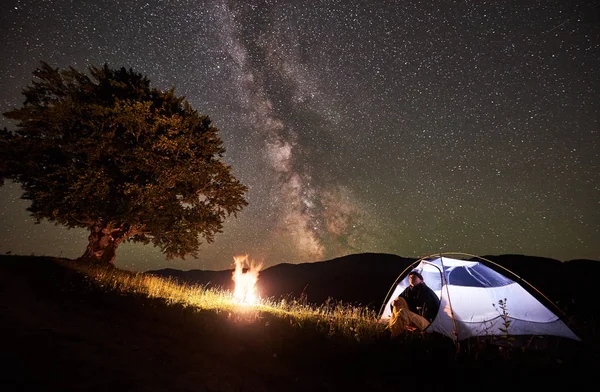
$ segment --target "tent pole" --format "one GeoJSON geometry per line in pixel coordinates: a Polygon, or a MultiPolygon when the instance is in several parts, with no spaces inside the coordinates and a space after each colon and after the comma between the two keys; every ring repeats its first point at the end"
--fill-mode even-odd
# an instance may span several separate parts
{"type": "Polygon", "coordinates": [[[530,283],[518,275],[507,268],[501,265],[483,257],[464,253],[451,253],[454,254],[458,254],[478,258],[485,261],[490,263],[508,272],[519,279],[521,281],[525,283],[551,304],[564,316],[567,314],[561,309],[552,301],[534,286],[530,283]]]}
{"type": "Polygon", "coordinates": [[[446,277],[442,253],[440,253],[440,259],[442,267],[443,286],[444,285],[445,285],[447,293],[448,301],[449,306],[453,324],[455,341],[457,345],[457,350],[459,349],[460,345],[458,337],[458,332],[457,327],[451,302],[450,293],[449,294],[448,283],[446,277]]]}

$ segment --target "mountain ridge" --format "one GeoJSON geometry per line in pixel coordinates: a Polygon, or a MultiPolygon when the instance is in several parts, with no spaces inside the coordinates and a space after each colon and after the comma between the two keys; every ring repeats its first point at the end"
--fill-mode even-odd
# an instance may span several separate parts
{"type": "MultiPolygon", "coordinates": [[[[293,264],[287,263],[278,264],[260,271],[257,289],[260,296],[277,299],[286,298],[301,298],[311,304],[322,304],[331,299],[354,305],[365,306],[378,311],[399,274],[419,259],[383,253],[358,253],[319,262],[293,264]]],[[[567,313],[589,317],[588,312],[593,311],[594,315],[600,313],[600,308],[593,299],[594,295],[595,276],[600,275],[600,262],[594,260],[578,259],[571,261],[561,261],[556,259],[534,256],[505,254],[501,255],[485,255],[480,258],[493,262],[485,264],[507,276],[507,268],[513,275],[514,280],[522,280],[534,287],[533,294],[540,299],[539,290],[552,302],[567,313]],[[569,283],[568,276],[578,276],[578,284],[569,283]]],[[[153,275],[171,278],[183,283],[233,290],[232,269],[217,271],[160,269],[145,272],[153,275]]]]}

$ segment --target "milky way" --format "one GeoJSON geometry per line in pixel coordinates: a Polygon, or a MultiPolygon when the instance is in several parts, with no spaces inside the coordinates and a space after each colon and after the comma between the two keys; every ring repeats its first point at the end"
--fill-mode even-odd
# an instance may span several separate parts
{"type": "MultiPolygon", "coordinates": [[[[600,11],[595,2],[534,1],[478,2],[358,1],[61,1],[4,1],[0,18],[0,110],[5,111],[22,103],[21,89],[31,81],[31,73],[41,59],[57,67],[73,66],[82,70],[93,64],[130,67],[147,75],[155,87],[174,88],[200,112],[208,114],[220,130],[234,174],[248,187],[248,207],[228,221],[214,243],[201,245],[199,259],[167,261],[156,249],[127,243],[118,250],[117,265],[134,270],[165,268],[231,269],[235,255],[247,254],[265,266],[322,260],[353,253],[378,252],[415,257],[442,251],[457,251],[482,255],[516,253],[568,260],[577,258],[600,259],[600,72],[600,11]]],[[[67,230],[45,222],[34,226],[17,185],[8,183],[0,191],[0,253],[78,256],[84,252],[87,234],[82,230],[67,230]]],[[[6,118],[0,125],[14,127],[6,118]]]]}

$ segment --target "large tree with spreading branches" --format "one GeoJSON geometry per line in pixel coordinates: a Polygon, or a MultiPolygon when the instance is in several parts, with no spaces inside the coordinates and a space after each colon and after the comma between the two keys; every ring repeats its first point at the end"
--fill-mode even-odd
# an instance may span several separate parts
{"type": "Polygon", "coordinates": [[[247,203],[244,198],[247,188],[232,175],[230,167],[223,162],[224,147],[216,129],[207,116],[199,114],[184,98],[176,96],[174,90],[164,91],[151,87],[146,77],[129,69],[112,69],[107,65],[89,68],[88,74],[72,68],[58,70],[43,62],[33,73],[34,81],[22,91],[25,98],[23,105],[3,114],[16,122],[16,130],[0,129],[0,186],[7,179],[20,184],[24,192],[22,198],[32,202],[28,210],[38,223],[43,219],[72,228],[89,229],[89,243],[81,259],[113,264],[117,248],[123,241],[151,243],[160,248],[169,259],[191,255],[197,257],[201,239],[212,242],[227,217],[240,211],[247,203]]]}

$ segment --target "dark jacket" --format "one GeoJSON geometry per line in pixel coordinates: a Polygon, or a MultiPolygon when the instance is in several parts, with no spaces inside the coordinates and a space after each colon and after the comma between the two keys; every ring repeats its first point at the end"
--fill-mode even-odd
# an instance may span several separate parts
{"type": "Polygon", "coordinates": [[[400,294],[406,301],[411,311],[420,315],[427,319],[431,323],[436,316],[439,308],[440,301],[437,296],[424,282],[417,285],[408,287],[400,294]]]}

